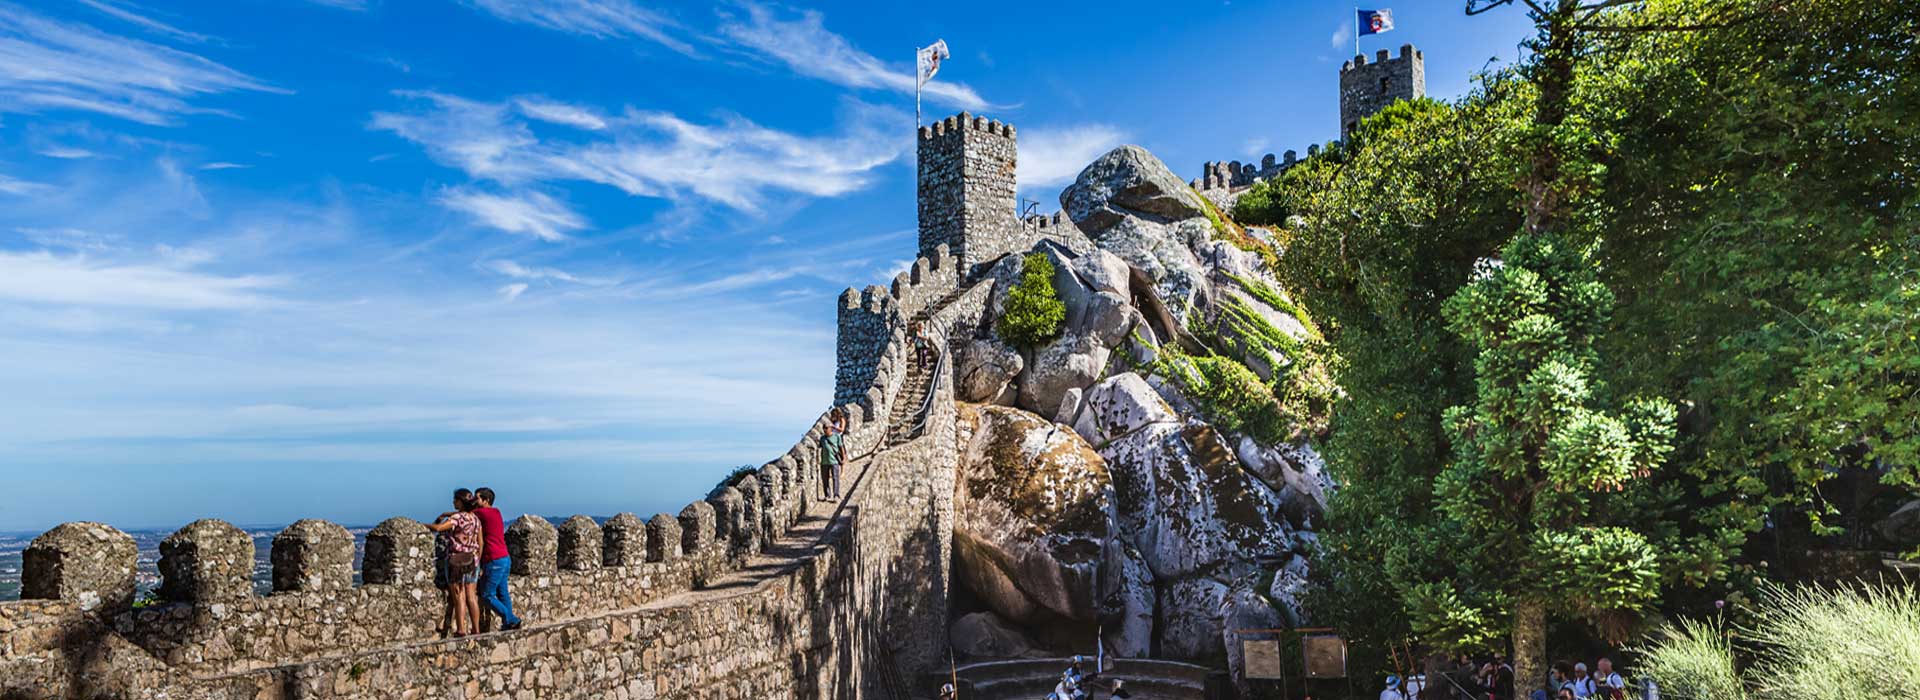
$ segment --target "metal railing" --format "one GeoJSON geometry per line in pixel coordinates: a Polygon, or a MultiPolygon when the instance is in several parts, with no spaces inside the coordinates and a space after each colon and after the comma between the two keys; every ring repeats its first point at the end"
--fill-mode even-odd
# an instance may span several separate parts
{"type": "Polygon", "coordinates": [[[932,346],[935,353],[935,362],[931,371],[932,375],[927,381],[926,395],[922,398],[922,404],[916,411],[917,415],[913,427],[907,435],[907,439],[917,438],[923,434],[928,423],[937,397],[940,384],[944,377],[949,352],[941,346],[945,343],[933,343],[929,338],[926,342],[932,346]]]}

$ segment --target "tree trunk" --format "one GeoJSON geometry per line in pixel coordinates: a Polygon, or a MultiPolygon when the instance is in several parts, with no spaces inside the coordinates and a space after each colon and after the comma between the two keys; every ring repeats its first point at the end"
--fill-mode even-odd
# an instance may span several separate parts
{"type": "Polygon", "coordinates": [[[1545,689],[1547,670],[1546,663],[1546,610],[1543,602],[1533,598],[1522,598],[1515,603],[1512,637],[1512,647],[1516,694],[1516,698],[1529,698],[1533,691],[1545,689]]]}
{"type": "Polygon", "coordinates": [[[1560,0],[1549,15],[1536,18],[1540,23],[1540,35],[1533,44],[1537,57],[1533,78],[1539,90],[1531,138],[1533,151],[1530,168],[1521,185],[1526,197],[1524,229],[1531,234],[1553,232],[1562,223],[1572,193],[1563,178],[1561,157],[1553,142],[1554,130],[1565,122],[1578,50],[1578,38],[1571,26],[1579,4],[1578,0],[1560,0]]]}

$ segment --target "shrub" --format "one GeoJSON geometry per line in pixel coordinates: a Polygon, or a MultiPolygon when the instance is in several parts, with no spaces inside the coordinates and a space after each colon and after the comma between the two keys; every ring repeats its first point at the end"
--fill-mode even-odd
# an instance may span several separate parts
{"type": "Polygon", "coordinates": [[[1187,356],[1171,345],[1163,346],[1156,371],[1178,383],[1212,424],[1221,431],[1249,435],[1263,442],[1278,442],[1287,438],[1290,427],[1272,388],[1238,360],[1219,355],[1187,356]]]}
{"type": "Polygon", "coordinates": [[[1044,253],[1033,253],[1025,256],[1019,282],[1009,293],[1004,311],[997,324],[997,330],[1002,339],[1018,347],[1031,350],[1057,337],[1067,312],[1053,285],[1054,265],[1044,253]]]}
{"type": "Polygon", "coordinates": [[[1720,623],[1683,620],[1657,631],[1653,645],[1641,662],[1640,671],[1657,682],[1663,692],[1679,697],[1706,700],[1745,700],[1748,695],[1738,676],[1732,644],[1726,630],[1720,623]]]}
{"type": "Polygon", "coordinates": [[[1203,212],[1213,229],[1216,239],[1223,240],[1243,250],[1256,254],[1269,272],[1277,270],[1279,266],[1279,255],[1273,246],[1255,236],[1237,223],[1223,216],[1211,201],[1196,191],[1194,195],[1200,204],[1203,212]]]}
{"type": "Polygon", "coordinates": [[[1714,623],[1683,622],[1663,629],[1646,650],[1642,671],[1675,695],[1706,700],[1848,700],[1856,698],[1898,698],[1920,696],[1920,592],[1906,585],[1882,585],[1841,588],[1806,587],[1794,589],[1775,586],[1764,593],[1750,625],[1743,625],[1736,636],[1714,623]],[[1749,654],[1753,660],[1744,679],[1735,676],[1736,654],[1749,654]],[[1738,648],[1731,639],[1746,640],[1738,648]]]}
{"type": "Polygon", "coordinates": [[[749,464],[744,464],[734,468],[709,491],[706,498],[710,499],[720,496],[727,488],[735,486],[747,476],[754,473],[759,469],[759,465],[749,464]]]}

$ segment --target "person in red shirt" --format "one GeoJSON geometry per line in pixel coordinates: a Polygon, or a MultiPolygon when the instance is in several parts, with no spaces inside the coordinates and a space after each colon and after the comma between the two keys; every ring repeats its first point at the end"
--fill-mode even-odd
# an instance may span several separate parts
{"type": "Polygon", "coordinates": [[[490,488],[483,487],[475,490],[475,499],[479,506],[472,511],[480,522],[482,534],[481,571],[479,593],[480,601],[501,618],[501,631],[515,630],[522,626],[522,620],[514,614],[508,583],[511,562],[504,534],[504,521],[500,513],[494,506],[495,494],[490,488]]]}

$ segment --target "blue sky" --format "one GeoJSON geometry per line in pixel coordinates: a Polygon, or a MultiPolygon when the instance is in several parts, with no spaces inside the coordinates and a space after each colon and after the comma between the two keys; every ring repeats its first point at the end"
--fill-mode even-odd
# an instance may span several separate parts
{"type": "MultiPolygon", "coordinates": [[[[757,4],[645,5],[627,0],[54,0],[0,3],[0,482],[0,529],[30,529],[83,518],[132,527],[171,527],[207,515],[252,524],[319,516],[351,524],[437,513],[450,487],[493,485],[507,510],[559,514],[678,509],[732,466],[777,457],[831,398],[834,298],[842,288],[887,281],[913,253],[912,48],[944,37],[954,53],[925,98],[929,120],[966,108],[1019,126],[1021,190],[1053,211],[1060,187],[1102,151],[1126,142],[1147,146],[1187,179],[1207,160],[1248,160],[1337,135],[1336,67],[1351,54],[1352,6],[1329,2],[757,4]]],[[[1453,0],[1406,0],[1395,7],[1398,31],[1364,41],[1365,52],[1413,41],[1427,53],[1429,94],[1456,97],[1490,58],[1513,59],[1529,25],[1511,8],[1470,20],[1453,0]]]]}

